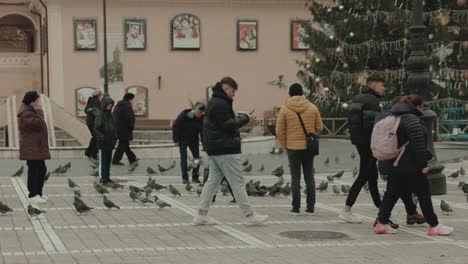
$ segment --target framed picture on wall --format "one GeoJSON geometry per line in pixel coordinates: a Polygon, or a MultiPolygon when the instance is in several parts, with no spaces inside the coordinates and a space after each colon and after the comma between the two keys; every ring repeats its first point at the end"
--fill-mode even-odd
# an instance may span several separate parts
{"type": "Polygon", "coordinates": [[[147,41],[146,32],[146,19],[124,19],[124,28],[125,48],[128,50],[146,50],[146,39],[147,41]]]}
{"type": "Polygon", "coordinates": [[[97,22],[96,18],[73,18],[73,22],[74,44],[75,50],[97,50],[97,22]]]}
{"type": "Polygon", "coordinates": [[[135,97],[133,101],[133,107],[135,115],[136,116],[147,116],[148,114],[148,90],[146,87],[138,86],[131,86],[126,89],[126,93],[131,93],[135,95],[135,97]]]}
{"type": "Polygon", "coordinates": [[[189,14],[181,14],[176,16],[170,21],[171,33],[171,45],[173,50],[199,50],[201,46],[201,33],[200,20],[196,16],[189,14]]]}
{"type": "Polygon", "coordinates": [[[257,50],[258,44],[258,21],[256,20],[238,20],[237,25],[237,46],[238,50],[243,51],[253,51],[257,50]]]}
{"type": "Polygon", "coordinates": [[[93,87],[80,87],[75,90],[75,95],[76,111],[76,115],[79,117],[84,117],[86,116],[85,109],[89,97],[91,97],[93,92],[97,89],[93,87]]]}
{"type": "Polygon", "coordinates": [[[291,31],[290,40],[291,38],[291,50],[296,51],[300,51],[307,50],[309,49],[309,45],[307,42],[309,36],[307,31],[306,28],[311,26],[311,25],[310,21],[304,20],[292,20],[290,25],[291,31]]]}

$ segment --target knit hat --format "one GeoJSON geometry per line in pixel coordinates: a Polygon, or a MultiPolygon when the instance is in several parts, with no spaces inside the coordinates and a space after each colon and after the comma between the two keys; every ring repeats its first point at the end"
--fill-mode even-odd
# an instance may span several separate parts
{"type": "Polygon", "coordinates": [[[37,91],[28,91],[30,92],[26,92],[23,98],[22,103],[26,105],[30,105],[31,103],[35,101],[40,97],[37,91]]]}
{"type": "Polygon", "coordinates": [[[295,83],[291,85],[289,89],[289,94],[291,97],[294,96],[302,96],[303,94],[303,89],[301,85],[297,83],[295,83]]]}
{"type": "Polygon", "coordinates": [[[135,95],[132,93],[126,93],[123,98],[125,101],[129,101],[135,98],[135,95]]]}

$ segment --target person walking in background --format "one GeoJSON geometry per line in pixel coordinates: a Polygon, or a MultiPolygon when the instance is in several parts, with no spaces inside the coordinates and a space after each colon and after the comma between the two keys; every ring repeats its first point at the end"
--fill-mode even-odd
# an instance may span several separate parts
{"type": "Polygon", "coordinates": [[[183,183],[186,184],[189,182],[189,178],[187,164],[187,148],[189,148],[194,159],[194,167],[192,173],[192,181],[195,183],[200,183],[199,177],[200,159],[200,152],[199,148],[203,122],[203,118],[205,114],[205,105],[202,103],[196,103],[192,109],[185,109],[179,114],[174,123],[172,128],[173,136],[173,140],[176,146],[178,146],[180,151],[180,163],[183,183]]]}
{"type": "Polygon", "coordinates": [[[286,105],[282,107],[278,115],[276,125],[276,135],[280,144],[287,150],[290,170],[291,170],[292,204],[291,215],[300,215],[301,195],[300,189],[301,167],[304,173],[304,180],[306,184],[307,196],[307,209],[304,211],[309,214],[314,214],[315,198],[315,184],[313,168],[313,163],[314,157],[307,152],[306,141],[306,136],[301,124],[302,122],[305,129],[308,133],[319,134],[323,128],[321,116],[317,107],[303,96],[303,89],[300,84],[296,83],[289,88],[289,94],[290,98],[287,100],[286,105]]]}
{"type": "Polygon", "coordinates": [[[41,107],[40,100],[40,95],[35,91],[29,91],[24,95],[21,106],[17,114],[19,133],[20,155],[20,160],[27,160],[28,172],[27,186],[29,193],[29,200],[31,204],[46,203],[47,201],[47,197],[43,195],[43,188],[47,171],[45,161],[50,159],[48,140],[48,130],[47,125],[44,119],[44,113],[41,107]]]}
{"type": "Polygon", "coordinates": [[[360,165],[359,174],[351,188],[347,198],[345,207],[339,215],[339,218],[350,223],[362,223],[357,217],[353,215],[351,210],[363,186],[368,182],[370,192],[375,206],[380,209],[381,201],[377,183],[378,180],[377,161],[373,156],[370,146],[370,141],[373,129],[375,116],[381,111],[380,100],[384,93],[385,89],[384,85],[385,81],[383,78],[370,76],[367,80],[367,87],[362,88],[362,93],[353,98],[350,107],[348,115],[348,120],[351,143],[356,146],[358,152],[360,157],[360,165]]]}
{"type": "MultiPolygon", "coordinates": [[[[418,198],[422,212],[429,226],[428,235],[433,236],[438,236],[449,235],[453,232],[454,228],[439,224],[437,216],[434,211],[431,199],[429,183],[427,177],[428,171],[428,161],[432,159],[432,155],[427,148],[427,132],[419,118],[422,116],[423,102],[423,97],[416,95],[409,95],[401,98],[400,102],[393,106],[390,111],[391,115],[400,117],[400,121],[397,129],[398,147],[401,148],[404,144],[408,143],[402,154],[398,164],[390,166],[387,187],[378,216],[378,220],[373,230],[378,234],[393,234],[398,231],[390,226],[389,217],[397,200],[404,194],[413,192],[418,198]]],[[[393,158],[392,163],[396,160],[393,158]]]]}
{"type": "Polygon", "coordinates": [[[86,156],[93,161],[97,161],[97,153],[98,151],[96,141],[96,137],[94,131],[94,125],[96,114],[100,107],[100,99],[102,95],[101,90],[95,90],[92,94],[92,96],[88,98],[87,104],[85,108],[86,119],[86,123],[89,130],[91,134],[91,138],[88,147],[85,152],[85,156],[86,156]]]}
{"type": "Polygon", "coordinates": [[[135,122],[135,116],[133,108],[133,101],[135,97],[133,93],[128,93],[124,95],[123,100],[119,101],[115,107],[113,113],[115,119],[116,129],[118,140],[118,145],[113,157],[112,164],[115,165],[124,165],[121,161],[124,153],[125,153],[129,162],[130,166],[136,166],[138,160],[135,154],[130,148],[130,143],[133,139],[133,133],[135,122]]]}
{"type": "Polygon", "coordinates": [[[108,96],[103,96],[100,109],[97,113],[95,123],[95,133],[99,152],[100,174],[100,183],[104,185],[112,182],[110,179],[110,169],[112,156],[112,152],[115,146],[117,139],[117,134],[115,126],[115,121],[114,117],[112,113],[112,109],[114,105],[114,101],[108,96]]]}
{"type": "Polygon", "coordinates": [[[236,81],[230,77],[225,77],[212,88],[213,94],[206,108],[206,115],[203,122],[203,141],[204,147],[209,157],[209,173],[208,180],[205,184],[202,191],[198,212],[193,220],[193,225],[207,225],[216,224],[207,216],[213,196],[218,192],[223,177],[226,177],[232,189],[236,201],[245,217],[249,220],[249,225],[256,225],[264,223],[269,216],[256,213],[249,202],[243,175],[242,175],[240,158],[241,148],[240,128],[247,124],[251,118],[248,114],[242,113],[236,116],[232,106],[234,97],[238,89],[238,85],[236,81]]]}

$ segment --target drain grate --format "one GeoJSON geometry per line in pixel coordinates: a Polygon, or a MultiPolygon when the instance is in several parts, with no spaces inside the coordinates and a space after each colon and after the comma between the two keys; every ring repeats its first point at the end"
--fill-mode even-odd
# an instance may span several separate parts
{"type": "Polygon", "coordinates": [[[338,232],[323,231],[305,230],[298,230],[294,231],[288,231],[279,233],[278,235],[282,237],[304,241],[311,241],[332,240],[339,239],[343,240],[344,239],[351,239],[347,234],[338,232]]]}

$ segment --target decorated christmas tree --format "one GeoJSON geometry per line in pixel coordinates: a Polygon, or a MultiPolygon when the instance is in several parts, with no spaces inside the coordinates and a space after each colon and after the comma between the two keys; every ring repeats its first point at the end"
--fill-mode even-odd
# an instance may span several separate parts
{"type": "MultiPolygon", "coordinates": [[[[308,90],[310,100],[316,103],[326,114],[332,116],[343,112],[346,102],[359,93],[369,75],[383,76],[386,80],[386,100],[395,96],[409,93],[410,87],[406,86],[407,73],[406,62],[411,50],[409,29],[412,21],[412,0],[309,0],[306,4],[312,15],[311,21],[303,21],[306,30],[301,38],[310,46],[304,60],[298,61],[300,68],[298,76],[308,90]]],[[[431,62],[430,68],[432,81],[429,92],[431,98],[436,99],[451,97],[464,100],[468,99],[468,0],[423,0],[424,22],[427,29],[427,53],[431,62]]]]}

